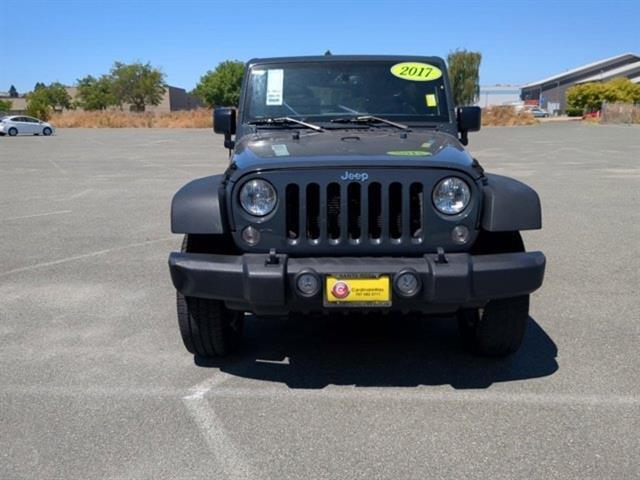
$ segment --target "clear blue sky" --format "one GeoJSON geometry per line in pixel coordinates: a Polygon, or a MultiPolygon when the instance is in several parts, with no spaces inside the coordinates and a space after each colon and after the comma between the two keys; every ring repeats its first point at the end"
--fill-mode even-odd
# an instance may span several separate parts
{"type": "Polygon", "coordinates": [[[335,54],[432,54],[444,56],[453,49],[465,48],[482,52],[481,84],[525,83],[592,61],[626,52],[640,53],[640,0],[566,1],[479,1],[475,2],[437,1],[347,1],[224,1],[220,2],[142,1],[21,1],[13,2],[10,15],[4,3],[0,32],[3,48],[0,58],[0,92],[13,84],[22,92],[30,90],[37,81],[71,84],[84,75],[106,73],[114,61],[149,61],[166,72],[168,84],[192,89],[203,73],[225,59],[247,60],[252,57],[319,54],[329,49],[335,54]]]}

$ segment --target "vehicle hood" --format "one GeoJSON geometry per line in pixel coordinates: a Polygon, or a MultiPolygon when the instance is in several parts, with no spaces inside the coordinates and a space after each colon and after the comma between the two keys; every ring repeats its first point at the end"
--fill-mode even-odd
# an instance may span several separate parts
{"type": "Polygon", "coordinates": [[[408,132],[384,130],[326,130],[322,132],[299,132],[295,130],[265,130],[243,136],[236,146],[232,166],[240,173],[246,170],[252,171],[278,169],[347,167],[450,168],[464,171],[474,178],[478,178],[480,173],[474,166],[473,159],[456,138],[450,134],[433,130],[418,129],[408,132]]]}

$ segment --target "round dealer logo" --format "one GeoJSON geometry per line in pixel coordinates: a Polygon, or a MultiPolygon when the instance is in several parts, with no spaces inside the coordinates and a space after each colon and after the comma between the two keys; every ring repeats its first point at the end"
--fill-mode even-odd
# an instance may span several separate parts
{"type": "Polygon", "coordinates": [[[349,294],[350,293],[350,289],[347,283],[340,281],[334,284],[331,291],[334,297],[339,298],[337,299],[342,299],[346,298],[349,294]]]}

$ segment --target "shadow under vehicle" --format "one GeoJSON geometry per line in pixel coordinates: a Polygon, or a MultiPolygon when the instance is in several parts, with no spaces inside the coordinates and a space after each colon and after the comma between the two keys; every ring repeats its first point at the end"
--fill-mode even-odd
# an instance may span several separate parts
{"type": "Polygon", "coordinates": [[[205,368],[215,368],[238,377],[284,384],[293,389],[320,389],[330,385],[369,387],[406,387],[448,385],[456,389],[483,389],[497,383],[539,378],[554,374],[558,369],[556,344],[533,318],[529,318],[521,350],[507,359],[485,358],[471,354],[461,347],[455,323],[446,317],[434,317],[426,321],[418,315],[407,316],[351,315],[347,317],[334,315],[322,317],[266,319],[248,316],[246,320],[243,346],[235,353],[223,358],[195,357],[195,364],[205,368]]]}

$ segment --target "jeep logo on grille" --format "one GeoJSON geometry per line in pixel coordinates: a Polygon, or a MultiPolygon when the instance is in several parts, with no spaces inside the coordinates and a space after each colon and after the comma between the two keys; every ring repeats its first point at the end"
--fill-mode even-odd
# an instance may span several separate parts
{"type": "Polygon", "coordinates": [[[342,180],[354,180],[362,182],[366,182],[367,181],[369,177],[368,173],[357,173],[346,171],[345,171],[343,175],[339,178],[342,180]]]}

